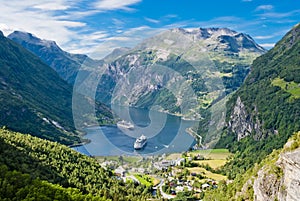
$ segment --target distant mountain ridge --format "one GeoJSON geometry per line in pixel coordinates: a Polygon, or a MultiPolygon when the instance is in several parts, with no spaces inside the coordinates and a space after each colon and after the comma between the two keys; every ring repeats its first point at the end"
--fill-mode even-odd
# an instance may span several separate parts
{"type": "Polygon", "coordinates": [[[195,119],[199,117],[199,104],[201,109],[206,109],[212,105],[218,98],[235,90],[241,85],[249,71],[252,61],[258,56],[266,52],[250,36],[225,28],[207,28],[185,29],[178,28],[166,31],[145,40],[133,48],[118,48],[104,58],[104,61],[94,61],[83,55],[77,56],[68,53],[60,49],[55,43],[39,39],[31,34],[20,32],[15,32],[7,36],[17,42],[34,53],[58,72],[64,79],[73,85],[79,69],[84,78],[100,70],[103,73],[97,88],[96,99],[108,105],[113,104],[118,104],[143,108],[149,108],[155,105],[159,105],[161,111],[180,114],[181,113],[187,118],[195,119]],[[183,89],[179,94],[178,90],[170,91],[171,79],[175,80],[180,77],[181,81],[191,82],[191,88],[194,92],[195,96],[192,101],[186,100],[191,107],[184,112],[181,110],[183,98],[189,95],[180,93],[188,88],[183,89]],[[172,71],[174,73],[162,75],[162,70],[156,70],[152,72],[154,66],[163,66],[172,71]],[[130,77],[135,78],[128,82],[121,83],[130,77]],[[78,57],[86,58],[83,63],[78,57]],[[218,86],[210,86],[213,82],[218,84],[218,86]]]}
{"type": "MultiPolygon", "coordinates": [[[[73,120],[72,107],[72,88],[67,82],[60,78],[58,74],[35,55],[11,40],[1,35],[0,38],[0,62],[1,66],[0,71],[0,126],[5,126],[12,130],[31,134],[46,139],[59,142],[65,144],[72,144],[82,142],[78,132],[75,128],[73,120]]],[[[101,105],[96,104],[96,108],[98,115],[100,121],[104,119],[108,121],[112,117],[109,110],[101,105]]],[[[81,95],[76,95],[83,101],[85,105],[89,105],[89,101],[81,95]]],[[[84,118],[84,113],[80,117],[85,124],[89,122],[88,118],[84,118]]]]}
{"type": "Polygon", "coordinates": [[[241,33],[239,33],[233,30],[231,30],[227,28],[206,28],[188,29],[176,28],[178,29],[173,29],[170,31],[176,32],[180,32],[186,35],[190,35],[190,36],[195,38],[196,39],[206,41],[206,44],[210,46],[216,42],[220,42],[219,47],[217,46],[215,50],[219,49],[218,48],[222,49],[222,44],[223,45],[227,45],[229,47],[223,49],[224,50],[231,51],[236,53],[237,52],[242,51],[242,49],[248,49],[252,51],[262,53],[266,52],[266,50],[255,42],[252,37],[247,34],[241,33]]]}
{"type": "Polygon", "coordinates": [[[227,29],[212,28],[204,29],[183,29],[179,28],[166,31],[145,40],[130,50],[125,52],[123,56],[118,56],[116,60],[106,65],[107,70],[98,88],[97,95],[98,100],[107,103],[112,103],[136,107],[149,108],[156,104],[163,107],[162,111],[173,113],[185,113],[180,110],[182,101],[187,95],[182,95],[187,88],[177,91],[170,92],[170,86],[177,86],[171,83],[179,79],[189,82],[192,89],[196,95],[198,103],[192,103],[191,106],[183,116],[189,118],[193,118],[197,116],[198,111],[197,107],[203,108],[207,108],[213,104],[223,92],[228,94],[237,89],[242,83],[249,71],[252,61],[258,56],[266,52],[265,50],[257,44],[250,36],[227,29]],[[130,83],[126,82],[122,86],[122,80],[126,80],[130,77],[131,79],[130,83]],[[163,74],[163,69],[173,72],[163,74]],[[150,70],[156,66],[158,70],[150,70]],[[220,86],[208,86],[216,84],[220,86]]]}
{"type": "Polygon", "coordinates": [[[55,41],[44,40],[37,37],[30,33],[18,31],[13,32],[6,37],[18,43],[41,58],[46,64],[50,66],[65,80],[70,84],[74,84],[77,74],[79,70],[85,70],[88,68],[96,68],[103,64],[103,61],[97,61],[90,58],[86,55],[82,54],[72,54],[67,52],[63,50],[57,45],[55,41]]]}

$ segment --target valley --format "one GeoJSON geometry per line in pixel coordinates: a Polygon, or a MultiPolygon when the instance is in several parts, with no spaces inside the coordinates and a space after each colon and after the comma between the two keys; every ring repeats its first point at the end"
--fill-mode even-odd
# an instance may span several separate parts
{"type": "Polygon", "coordinates": [[[0,64],[0,200],[11,201],[31,200],[120,201],[172,200],[177,201],[300,201],[300,35],[299,12],[295,8],[299,2],[261,2],[249,0],[235,0],[232,4],[210,1],[200,5],[199,0],[187,5],[180,1],[171,4],[166,1],[132,0],[124,1],[116,0],[32,2],[26,1],[17,3],[13,0],[4,3],[0,9],[0,64]]]}

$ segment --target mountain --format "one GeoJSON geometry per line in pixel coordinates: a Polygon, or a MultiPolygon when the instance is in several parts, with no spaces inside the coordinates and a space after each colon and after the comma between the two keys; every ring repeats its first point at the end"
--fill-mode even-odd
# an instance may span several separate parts
{"type": "Polygon", "coordinates": [[[103,169],[96,159],[81,154],[68,147],[55,142],[52,142],[28,135],[10,131],[0,128],[0,200],[83,200],[95,200],[99,201],[108,200],[130,201],[139,200],[146,200],[151,197],[149,189],[142,185],[137,185],[133,182],[129,182],[125,183],[119,179],[109,170],[103,169]]]}
{"type": "Polygon", "coordinates": [[[271,153],[273,149],[278,149],[283,147],[289,137],[295,132],[300,131],[300,48],[300,23],[290,31],[269,51],[255,60],[252,65],[251,72],[241,87],[230,99],[228,103],[227,124],[227,129],[223,134],[217,146],[226,147],[236,153],[234,160],[225,167],[230,173],[229,177],[235,177],[236,175],[244,172],[252,166],[265,158],[267,154],[271,153]]]}
{"type": "Polygon", "coordinates": [[[108,63],[112,62],[118,58],[119,57],[125,54],[130,51],[130,48],[126,47],[119,47],[121,48],[116,48],[109,54],[103,58],[104,61],[108,63]]]}
{"type": "Polygon", "coordinates": [[[224,28],[172,29],[147,39],[133,49],[125,48],[117,48],[105,58],[103,63],[85,57],[84,66],[78,70],[83,60],[77,59],[85,56],[70,54],[62,50],[53,42],[40,39],[28,33],[18,32],[11,33],[8,37],[17,42],[37,55],[45,62],[54,68],[68,82],[74,84],[75,78],[80,78],[76,85],[97,85],[96,94],[96,99],[108,105],[117,104],[142,108],[151,108],[170,113],[181,115],[189,119],[199,119],[204,111],[225,95],[237,89],[243,82],[250,69],[250,65],[255,58],[265,52],[250,36],[224,28]],[[95,76],[94,81],[87,78],[95,76]]]}
{"type": "Polygon", "coordinates": [[[86,55],[80,54],[72,54],[62,50],[54,41],[44,40],[37,37],[30,33],[18,31],[13,32],[6,37],[18,43],[33,53],[41,58],[46,64],[50,66],[65,80],[70,84],[74,84],[77,74],[79,70],[83,71],[87,71],[91,68],[92,69],[96,68],[103,64],[103,61],[97,61],[90,58],[86,55]]]}
{"type": "Polygon", "coordinates": [[[208,108],[225,95],[237,89],[243,82],[250,69],[250,65],[255,58],[265,52],[263,48],[256,44],[250,36],[224,28],[213,28],[201,29],[172,29],[147,39],[123,55],[119,56],[112,62],[105,65],[106,70],[103,75],[97,90],[97,99],[108,104],[112,103],[143,108],[155,108],[167,112],[180,115],[190,119],[195,119],[200,118],[200,111],[208,108]]]}
{"type": "MultiPolygon", "coordinates": [[[[3,33],[0,37],[0,64],[1,62],[0,75],[0,125],[13,130],[31,134],[40,137],[66,144],[71,144],[80,142],[80,138],[76,130],[73,122],[72,105],[72,89],[70,85],[59,77],[59,75],[36,56],[18,44],[3,36],[3,33]]],[[[87,106],[89,101],[79,95],[80,99],[84,100],[87,106]]],[[[108,116],[102,115],[105,117],[109,118],[108,116]]],[[[106,115],[110,113],[107,111],[106,115]]]]}

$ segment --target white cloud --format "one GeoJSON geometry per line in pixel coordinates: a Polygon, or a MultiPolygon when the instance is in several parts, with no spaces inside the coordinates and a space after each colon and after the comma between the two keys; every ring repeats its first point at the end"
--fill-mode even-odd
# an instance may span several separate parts
{"type": "Polygon", "coordinates": [[[272,35],[268,35],[264,36],[255,36],[252,38],[256,39],[261,40],[274,38],[274,36],[272,35]]]}
{"type": "Polygon", "coordinates": [[[30,0],[25,0],[21,1],[15,0],[12,0],[3,2],[0,8],[0,14],[1,12],[0,20],[1,24],[0,27],[6,35],[10,33],[14,30],[18,30],[23,31],[30,32],[36,35],[41,38],[58,41],[58,44],[63,44],[71,40],[79,37],[78,33],[71,29],[77,28],[81,28],[86,26],[86,24],[81,22],[72,20],[62,19],[57,16],[57,12],[68,8],[67,4],[72,5],[66,0],[55,0],[51,1],[47,0],[42,0],[37,4],[30,0]]]}
{"type": "MultiPolygon", "coordinates": [[[[73,46],[69,48],[69,51],[73,53],[83,53],[87,54],[92,57],[95,58],[99,59],[104,57],[111,52],[116,48],[123,47],[133,47],[144,40],[146,38],[150,37],[163,31],[166,30],[165,28],[159,29],[152,28],[147,26],[140,26],[138,27],[134,27],[127,30],[124,30],[119,34],[111,36],[112,35],[107,35],[107,37],[101,38],[101,41],[90,40],[88,44],[83,39],[82,44],[73,45],[73,46]]],[[[86,37],[89,38],[96,34],[92,33],[94,34],[87,35],[86,37]]]]}
{"type": "Polygon", "coordinates": [[[100,10],[106,11],[107,10],[120,10],[118,9],[127,10],[133,10],[128,6],[141,2],[141,0],[101,0],[95,3],[94,4],[95,8],[99,9],[100,10]]]}
{"type": "Polygon", "coordinates": [[[300,8],[299,10],[295,10],[288,12],[281,13],[279,12],[267,12],[259,15],[260,17],[265,18],[285,18],[298,15],[300,14],[300,8]]]}
{"type": "Polygon", "coordinates": [[[62,2],[54,2],[56,1],[52,2],[52,1],[50,2],[42,3],[34,5],[33,8],[46,11],[53,11],[62,10],[66,10],[71,7],[70,6],[65,4],[62,2]]]}
{"type": "Polygon", "coordinates": [[[261,35],[255,36],[252,38],[259,40],[263,40],[275,38],[281,36],[282,36],[290,30],[288,29],[285,29],[278,31],[274,33],[266,35],[261,35]]]}
{"type": "Polygon", "coordinates": [[[149,22],[157,24],[160,23],[160,22],[161,21],[157,20],[151,18],[145,17],[144,19],[149,22]]]}
{"type": "Polygon", "coordinates": [[[262,5],[258,6],[255,10],[256,11],[265,11],[272,10],[274,8],[273,5],[262,5]]]}
{"type": "Polygon", "coordinates": [[[261,46],[267,49],[270,49],[274,47],[275,45],[275,43],[265,43],[261,44],[258,44],[261,46]]]}

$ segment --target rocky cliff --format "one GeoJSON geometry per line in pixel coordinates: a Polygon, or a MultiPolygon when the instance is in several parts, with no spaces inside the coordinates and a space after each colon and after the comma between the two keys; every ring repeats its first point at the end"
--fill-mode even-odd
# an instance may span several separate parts
{"type": "Polygon", "coordinates": [[[255,134],[255,138],[258,139],[262,134],[263,128],[262,130],[262,125],[260,121],[257,117],[258,112],[256,108],[255,109],[252,113],[249,113],[246,108],[240,97],[238,97],[235,105],[230,117],[230,121],[228,123],[228,127],[231,131],[237,135],[237,137],[238,141],[254,133],[255,134]]]}
{"type": "MultiPolygon", "coordinates": [[[[227,115],[228,119],[227,124],[230,130],[236,137],[235,139],[241,140],[243,138],[252,134],[253,138],[257,140],[264,139],[271,134],[282,134],[286,140],[294,132],[299,130],[299,105],[300,99],[298,95],[300,91],[299,85],[300,81],[299,75],[300,35],[300,25],[298,24],[281,39],[270,51],[254,60],[250,73],[243,84],[232,97],[229,101],[229,111],[227,115]]],[[[283,139],[282,146],[286,142],[283,139]]]]}
{"type": "MultiPolygon", "coordinates": [[[[300,148],[294,150],[281,153],[278,159],[275,164],[267,164],[258,172],[257,177],[254,181],[253,190],[254,188],[254,201],[272,201],[276,200],[281,201],[300,201],[300,148]]],[[[289,142],[286,146],[287,147],[294,142],[289,142]]]]}

